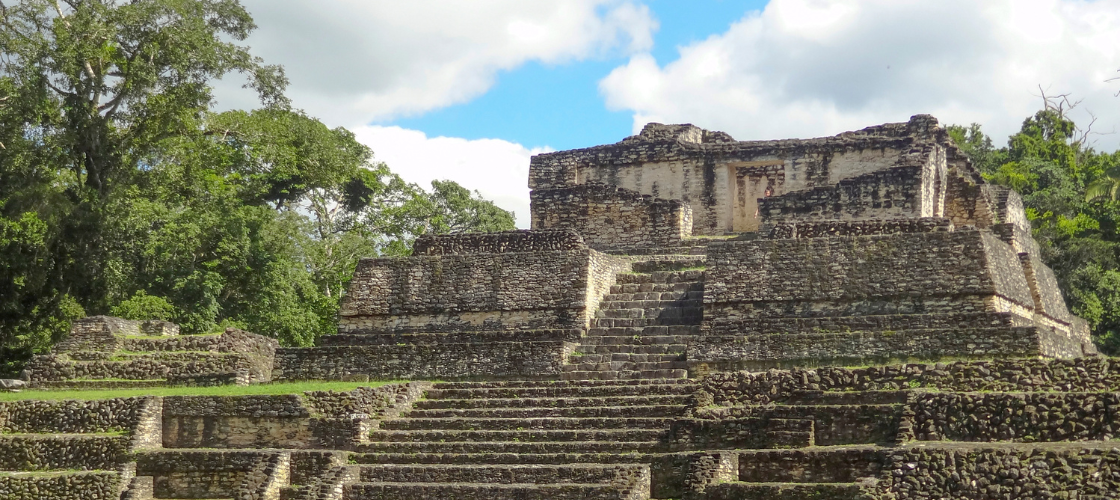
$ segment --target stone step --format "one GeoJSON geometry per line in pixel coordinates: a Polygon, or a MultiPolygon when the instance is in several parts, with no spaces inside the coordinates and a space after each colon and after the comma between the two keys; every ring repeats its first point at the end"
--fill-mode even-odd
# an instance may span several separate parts
{"type": "Polygon", "coordinates": [[[668,354],[683,355],[687,349],[687,345],[683,343],[678,344],[653,344],[647,345],[625,344],[582,344],[577,347],[576,352],[587,355],[628,354],[668,354]]]}
{"type": "Polygon", "coordinates": [[[704,283],[700,281],[694,281],[692,282],[660,283],[628,283],[612,285],[609,290],[609,294],[636,293],[665,293],[670,292],[674,293],[695,292],[703,293],[704,287],[704,283]]]}
{"type": "Polygon", "coordinates": [[[381,430],[371,431],[369,435],[370,442],[552,442],[597,442],[601,441],[624,442],[657,441],[663,437],[665,430],[659,429],[596,429],[588,430],[566,429],[496,430],[461,430],[434,429],[430,430],[381,430]]]}
{"type": "Polygon", "coordinates": [[[702,299],[683,299],[661,300],[626,300],[620,299],[611,295],[607,295],[599,304],[600,310],[609,309],[666,309],[671,308],[694,309],[702,309],[703,305],[702,299]]]}
{"type": "Polygon", "coordinates": [[[704,291],[668,291],[660,292],[652,291],[650,292],[622,293],[611,293],[605,296],[603,300],[618,301],[647,300],[666,301],[689,300],[703,300],[704,291]]]}
{"type": "Polygon", "coordinates": [[[695,340],[696,336],[684,335],[633,335],[631,336],[620,335],[616,336],[591,336],[583,338],[580,345],[657,345],[674,344],[685,345],[695,340]]]}
{"type": "Polygon", "coordinates": [[[113,470],[127,460],[130,437],[118,434],[33,434],[14,433],[0,435],[0,470],[13,471],[103,470],[113,470]]]}
{"type": "Polygon", "coordinates": [[[137,379],[133,380],[117,379],[110,380],[74,380],[52,381],[34,381],[28,384],[28,388],[37,389],[68,390],[81,391],[94,390],[139,389],[162,388],[171,384],[165,379],[137,379]]]}
{"type": "Polygon", "coordinates": [[[479,418],[484,419],[517,418],[529,419],[534,418],[621,418],[644,417],[672,417],[684,415],[688,408],[683,406],[671,406],[652,405],[648,406],[614,406],[558,408],[498,408],[413,410],[406,413],[407,418],[429,419],[446,418],[479,418]]]}
{"type": "Polygon", "coordinates": [[[600,328],[592,328],[588,330],[587,336],[624,336],[633,337],[634,335],[643,336],[684,335],[699,335],[701,331],[701,325],[673,325],[669,326],[624,327],[600,328]]]}
{"type": "Polygon", "coordinates": [[[697,282],[702,281],[704,276],[704,270],[685,270],[683,271],[656,271],[648,273],[623,273],[616,276],[616,283],[621,284],[632,284],[655,283],[659,284],[672,283],[697,282]]]}
{"type": "Polygon", "coordinates": [[[617,255],[640,256],[643,258],[658,257],[673,257],[694,255],[698,256],[707,254],[707,238],[699,237],[690,237],[686,244],[663,247],[629,248],[630,249],[607,251],[606,253],[617,255]]]}
{"type": "Polygon", "coordinates": [[[848,483],[855,482],[864,477],[878,476],[890,450],[873,446],[857,446],[855,447],[832,447],[777,450],[744,450],[739,452],[739,480],[746,482],[821,483],[848,483]]]}
{"type": "Polygon", "coordinates": [[[703,281],[685,281],[685,283],[630,283],[622,285],[614,285],[610,286],[609,294],[685,294],[692,293],[703,294],[703,281]]]}
{"type": "Polygon", "coordinates": [[[481,343],[516,341],[521,342],[544,342],[569,340],[577,341],[583,333],[581,329],[520,329],[516,330],[483,332],[472,331],[468,332],[404,332],[362,331],[325,335],[320,340],[320,345],[327,346],[377,345],[418,344],[481,343]]]}
{"type": "Polygon", "coordinates": [[[591,328],[633,327],[661,326],[684,325],[700,325],[703,319],[702,316],[690,315],[685,317],[632,318],[594,318],[591,322],[591,328]]]}
{"type": "Polygon", "coordinates": [[[418,482],[433,483],[437,482],[505,484],[530,483],[535,484],[562,483],[609,483],[617,478],[619,474],[641,466],[631,465],[583,464],[547,465],[524,465],[502,464],[475,465],[455,464],[369,464],[359,466],[360,482],[397,482],[401,483],[418,482]]]}
{"type": "Polygon", "coordinates": [[[614,371],[618,372],[631,371],[648,371],[659,370],[688,369],[687,363],[683,361],[671,361],[664,361],[638,362],[632,361],[611,361],[600,363],[583,362],[565,365],[562,368],[562,373],[588,371],[614,371]]]}
{"type": "Polygon", "coordinates": [[[607,484],[497,484],[475,483],[421,483],[371,482],[344,485],[343,498],[347,500],[418,500],[457,499],[522,500],[580,500],[592,498],[624,498],[618,487],[607,484]]]}
{"type": "Polygon", "coordinates": [[[782,402],[789,405],[835,405],[839,406],[874,405],[883,405],[906,404],[909,391],[861,391],[839,392],[813,391],[796,391],[782,402]]]}
{"type": "Polygon", "coordinates": [[[458,418],[405,418],[380,421],[381,430],[434,430],[438,429],[453,430],[561,430],[574,429],[578,430],[603,429],[666,429],[674,419],[671,417],[638,417],[634,418],[536,418],[520,419],[516,418],[480,419],[458,418]]]}
{"type": "Polygon", "coordinates": [[[577,386],[565,385],[529,387],[491,387],[442,389],[434,388],[427,391],[426,399],[515,398],[623,396],[673,395],[678,394],[691,394],[696,388],[691,384],[677,384],[655,383],[642,385],[611,385],[577,386]]]}
{"type": "Polygon", "coordinates": [[[612,371],[608,370],[600,371],[596,370],[590,371],[568,371],[561,374],[562,378],[570,380],[604,380],[637,379],[674,378],[684,379],[688,378],[688,371],[685,369],[658,369],[656,370],[612,371]]]}
{"type": "Polygon", "coordinates": [[[649,273],[661,271],[679,271],[688,270],[691,268],[703,268],[706,263],[706,256],[672,256],[668,258],[651,259],[635,262],[632,266],[633,271],[639,273],[649,273]]]}
{"type": "Polygon", "coordinates": [[[611,386],[651,386],[674,385],[696,385],[691,381],[668,380],[661,381],[653,380],[600,382],[545,380],[501,380],[499,381],[476,381],[442,382],[434,384],[432,388],[437,390],[452,389],[478,389],[501,388],[533,388],[537,387],[558,388],[600,387],[611,386]]]}
{"type": "Polygon", "coordinates": [[[726,482],[708,486],[705,491],[705,498],[716,499],[759,500],[869,500],[873,498],[866,493],[858,483],[766,483],[726,482]]]}
{"type": "Polygon", "coordinates": [[[627,441],[623,442],[605,441],[534,442],[506,442],[375,442],[359,445],[357,451],[363,453],[394,453],[439,454],[449,453],[462,454],[492,453],[539,454],[574,453],[648,453],[666,450],[666,445],[658,441],[627,441]]]}
{"type": "Polygon", "coordinates": [[[626,396],[592,397],[585,398],[577,397],[549,398],[494,398],[421,400],[416,402],[413,407],[418,410],[437,409],[505,408],[527,408],[550,407],[562,408],[579,407],[625,406],[644,405],[648,406],[661,405],[681,405],[689,403],[691,395],[654,395],[652,396],[626,396]]]}
{"type": "Polygon", "coordinates": [[[675,362],[684,360],[684,355],[680,353],[658,354],[636,353],[618,352],[620,353],[590,354],[576,353],[569,357],[568,363],[574,364],[584,363],[595,364],[617,362],[646,363],[657,362],[675,362]]]}
{"type": "MultiPolygon", "coordinates": [[[[595,312],[595,319],[640,319],[703,318],[703,311],[702,307],[674,307],[666,308],[654,307],[652,308],[601,308],[595,312]]],[[[664,323],[667,324],[681,324],[679,323],[664,323]]]]}
{"type": "Polygon", "coordinates": [[[520,454],[504,453],[455,453],[433,454],[389,453],[356,453],[351,455],[352,463],[363,464],[461,464],[468,465],[491,464],[513,464],[517,465],[538,464],[578,464],[582,463],[605,464],[646,464],[665,454],[659,453],[641,453],[625,454],[597,453],[524,453],[520,454]]]}

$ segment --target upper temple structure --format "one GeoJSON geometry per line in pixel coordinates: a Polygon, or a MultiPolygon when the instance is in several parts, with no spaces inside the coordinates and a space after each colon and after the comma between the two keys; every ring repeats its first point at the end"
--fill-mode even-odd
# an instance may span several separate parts
{"type": "MultiPolygon", "coordinates": [[[[661,377],[730,369],[1011,356],[1077,357],[1094,352],[1086,323],[1068,312],[1051,270],[1042,262],[1017,193],[985,182],[933,117],[919,114],[906,123],[885,124],[829,137],[805,140],[743,141],[690,125],[648,124],[641,133],[611,145],[536,155],[530,166],[532,230],[520,232],[422,237],[412,257],[363,260],[342,309],[339,334],[329,340],[333,348],[377,345],[403,350],[417,344],[457,370],[409,364],[424,375],[563,375],[569,378],[661,377]]],[[[328,354],[343,365],[349,349],[328,354]]]]}

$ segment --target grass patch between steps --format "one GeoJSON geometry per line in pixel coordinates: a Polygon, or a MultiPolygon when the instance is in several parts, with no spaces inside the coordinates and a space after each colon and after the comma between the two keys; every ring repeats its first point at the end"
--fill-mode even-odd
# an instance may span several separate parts
{"type": "Polygon", "coordinates": [[[376,387],[392,382],[387,381],[353,382],[331,381],[302,381],[259,384],[244,386],[232,386],[192,387],[188,386],[174,387],[152,387],[129,389],[100,389],[78,390],[61,389],[57,390],[45,389],[33,389],[16,392],[0,392],[0,401],[37,400],[91,400],[146,396],[227,396],[297,394],[309,391],[348,391],[360,387],[376,387]]]}

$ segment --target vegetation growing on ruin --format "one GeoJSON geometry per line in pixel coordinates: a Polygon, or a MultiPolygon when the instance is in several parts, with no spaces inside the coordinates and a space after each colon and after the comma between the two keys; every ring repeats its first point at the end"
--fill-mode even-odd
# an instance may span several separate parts
{"type": "Polygon", "coordinates": [[[0,4],[0,217],[0,372],[14,372],[32,352],[43,352],[67,333],[70,320],[87,315],[108,314],[137,319],[159,318],[179,323],[186,333],[203,333],[233,325],[279,338],[284,345],[308,345],[333,330],[340,298],[359,257],[408,253],[413,239],[422,233],[513,229],[512,215],[451,181],[435,181],[429,190],[403,181],[344,128],[332,128],[288,105],[283,69],[256,59],[242,43],[255,26],[251,17],[237,2],[218,0],[155,0],[143,2],[22,0],[0,4]],[[212,88],[215,79],[242,74],[261,100],[259,110],[215,112],[212,88]]]}

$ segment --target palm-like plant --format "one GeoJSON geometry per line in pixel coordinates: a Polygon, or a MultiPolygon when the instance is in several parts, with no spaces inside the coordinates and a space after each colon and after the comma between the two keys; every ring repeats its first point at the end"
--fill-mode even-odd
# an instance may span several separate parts
{"type": "Polygon", "coordinates": [[[1105,171],[1102,177],[1090,183],[1086,188],[1085,200],[1089,201],[1100,198],[1107,198],[1115,202],[1120,196],[1120,166],[1116,166],[1105,171]]]}

